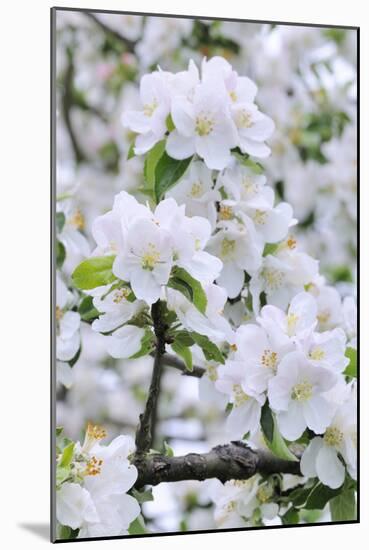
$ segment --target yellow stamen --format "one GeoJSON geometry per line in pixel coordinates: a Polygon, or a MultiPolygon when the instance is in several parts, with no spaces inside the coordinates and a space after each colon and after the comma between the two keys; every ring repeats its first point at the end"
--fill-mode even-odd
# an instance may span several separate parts
{"type": "Polygon", "coordinates": [[[124,300],[129,296],[130,292],[127,288],[120,288],[122,289],[117,289],[114,293],[113,302],[117,304],[118,304],[124,300]]]}
{"type": "Polygon", "coordinates": [[[278,356],[276,352],[269,350],[271,349],[265,349],[263,353],[261,359],[261,364],[263,367],[271,369],[272,371],[276,371],[278,359],[278,356]]]}
{"type": "Polygon", "coordinates": [[[74,227],[79,230],[83,230],[85,226],[85,219],[82,213],[78,208],[74,214],[73,214],[69,220],[69,223],[74,227]]]}
{"type": "Polygon", "coordinates": [[[323,438],[325,443],[330,446],[339,446],[342,442],[344,437],[343,432],[336,427],[328,427],[326,431],[323,438]]]}
{"type": "Polygon", "coordinates": [[[198,135],[202,137],[208,135],[213,131],[214,127],[214,121],[207,115],[197,116],[195,123],[195,130],[198,135]]]}
{"type": "Polygon", "coordinates": [[[233,211],[232,207],[222,205],[220,208],[219,212],[219,216],[220,220],[229,220],[233,218],[233,211]]]}
{"type": "Polygon", "coordinates": [[[303,402],[308,400],[312,397],[313,393],[313,387],[311,383],[306,380],[302,382],[297,384],[292,388],[291,397],[294,400],[303,402]]]}
{"type": "Polygon", "coordinates": [[[160,253],[157,249],[155,245],[151,243],[149,243],[147,251],[143,254],[141,262],[142,264],[142,268],[146,270],[152,271],[157,263],[160,261],[160,253]]]}

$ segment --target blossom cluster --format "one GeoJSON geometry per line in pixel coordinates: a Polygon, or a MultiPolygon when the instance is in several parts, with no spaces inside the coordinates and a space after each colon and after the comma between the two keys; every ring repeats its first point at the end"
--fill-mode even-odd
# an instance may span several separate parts
{"type": "Polygon", "coordinates": [[[129,111],[123,115],[123,124],[133,131],[139,134],[135,142],[135,154],[143,154],[150,150],[156,143],[164,138],[167,130],[167,119],[169,115],[174,128],[165,143],[168,155],[176,159],[184,159],[196,154],[205,161],[208,168],[222,170],[231,162],[231,150],[238,146],[242,152],[261,158],[268,156],[270,149],[263,143],[273,132],[274,124],[268,116],[260,112],[255,102],[257,87],[250,79],[237,73],[226,60],[220,57],[214,57],[210,60],[203,59],[200,78],[199,71],[194,62],[190,61],[188,70],[174,74],[160,70],[143,76],[140,83],[140,97],[142,104],[142,111],[129,111]]]}
{"type": "Polygon", "coordinates": [[[127,534],[129,525],[140,515],[140,507],[136,500],[127,492],[137,480],[137,469],[129,461],[129,456],[134,450],[133,442],[130,437],[122,435],[116,438],[107,446],[100,445],[100,440],[106,436],[105,430],[100,426],[88,424],[83,444],[71,442],[67,442],[63,449],[59,449],[57,464],[56,515],[60,528],[68,528],[74,531],[78,530],[78,538],[108,536],[112,533],[119,535],[127,534]]]}
{"type": "MultiPolygon", "coordinates": [[[[81,140],[83,161],[65,171],[65,156],[72,156],[62,124],[59,129],[64,152],[57,169],[57,382],[63,386],[58,405],[59,421],[76,440],[88,419],[108,424],[116,438],[107,446],[75,443],[68,475],[58,486],[58,523],[73,532],[63,538],[125,534],[140,512],[137,502],[128,494],[138,475],[128,458],[134,447],[125,433],[133,434],[146,399],[156,341],[151,307],[160,300],[169,332],[165,352],[179,355],[190,375],[194,364],[204,370],[200,380],[165,369],[159,405],[157,447],[171,438],[176,455],[241,438],[254,448],[265,448],[282,458],[301,458],[301,472],[288,487],[288,476],[256,476],[246,481],[214,482],[205,496],[203,484],[180,483],[153,489],[154,501],[143,504],[149,530],[250,526],[284,522],[297,511],[289,500],[289,490],[313,491],[318,484],[345,495],[356,479],[356,330],[355,267],[356,176],[354,92],[350,87],[350,106],[342,94],[349,86],[344,81],[337,97],[322,65],[329,65],[333,75],[342,70],[350,80],[349,62],[353,46],[345,42],[326,54],[321,30],[305,29],[298,33],[255,25],[255,33],[247,32],[244,24],[220,22],[217,28],[209,22],[149,18],[145,24],[137,16],[96,16],[134,47],[118,59],[112,54],[95,66],[91,49],[76,48],[76,85],[85,91],[85,107],[72,120],[81,140]],[[206,37],[206,58],[192,45],[202,31],[206,37]],[[272,422],[276,441],[268,439],[265,416],[272,422]],[[234,53],[223,56],[219,44],[228,44],[234,53]],[[91,74],[78,71],[88,61],[94,68],[91,74]],[[263,63],[255,62],[252,51],[260,51],[263,63]],[[172,503],[163,520],[164,501],[172,503]],[[98,474],[87,473],[95,463],[98,474]]],[[[88,31],[73,20],[67,25],[77,42],[88,31]]],[[[300,506],[297,521],[309,521],[306,510],[300,506]]]]}

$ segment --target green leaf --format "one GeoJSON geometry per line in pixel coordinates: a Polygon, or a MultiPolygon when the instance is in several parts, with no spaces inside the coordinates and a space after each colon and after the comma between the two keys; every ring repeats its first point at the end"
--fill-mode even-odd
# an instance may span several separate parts
{"type": "Polygon", "coordinates": [[[65,260],[66,255],[66,251],[65,247],[61,241],[57,241],[56,244],[56,264],[59,269],[61,268],[65,260]]]}
{"type": "Polygon", "coordinates": [[[184,269],[176,266],[172,271],[172,275],[167,285],[179,291],[187,297],[201,313],[205,314],[207,305],[207,296],[200,282],[195,279],[184,269]]]}
{"type": "Polygon", "coordinates": [[[183,359],[185,364],[188,371],[192,371],[193,369],[192,354],[190,349],[184,345],[179,341],[175,340],[171,345],[173,351],[183,359]]]}
{"type": "Polygon", "coordinates": [[[330,500],[330,509],[332,521],[343,521],[356,520],[357,518],[355,491],[352,489],[346,490],[337,496],[330,500]]]}
{"type": "Polygon", "coordinates": [[[83,261],[77,266],[72,275],[72,279],[75,286],[79,289],[84,290],[88,290],[114,282],[116,278],[112,271],[112,266],[115,258],[114,254],[109,256],[92,257],[83,261]]]}
{"type": "Polygon", "coordinates": [[[153,351],[154,347],[154,336],[151,330],[147,329],[146,329],[144,335],[141,340],[141,346],[140,350],[131,356],[130,355],[130,359],[136,359],[145,356],[149,354],[153,351]]]}
{"type": "Polygon", "coordinates": [[[164,455],[169,457],[173,457],[174,456],[174,452],[172,448],[168,445],[168,444],[164,439],[164,455]]]}
{"type": "Polygon", "coordinates": [[[319,510],[323,509],[330,500],[341,493],[343,489],[343,487],[336,489],[332,489],[325,485],[320,482],[318,482],[312,489],[304,506],[304,508],[308,509],[319,510]]]}
{"type": "Polygon", "coordinates": [[[140,534],[144,534],[147,532],[146,531],[142,517],[143,516],[140,516],[134,520],[130,525],[128,529],[129,534],[133,535],[140,534]]]}
{"type": "Polygon", "coordinates": [[[157,164],[155,170],[155,197],[157,202],[159,202],[168,190],[173,187],[176,183],[185,173],[193,157],[192,156],[186,159],[181,160],[177,160],[170,157],[164,152],[157,164]]]}
{"type": "Polygon", "coordinates": [[[175,127],[171,114],[169,114],[166,119],[166,126],[168,131],[171,132],[175,129],[175,127]]]}
{"type": "Polygon", "coordinates": [[[65,222],[65,214],[62,212],[57,212],[56,215],[56,227],[58,232],[60,233],[63,229],[65,222]]]}
{"type": "Polygon", "coordinates": [[[350,361],[344,372],[345,375],[351,377],[356,378],[357,376],[357,350],[351,347],[347,347],[346,350],[345,355],[350,361]]]}
{"type": "Polygon", "coordinates": [[[281,516],[281,518],[283,525],[289,525],[298,524],[299,522],[299,512],[296,508],[292,507],[285,513],[285,514],[281,516]]]}
{"type": "Polygon", "coordinates": [[[224,364],[224,357],[219,349],[214,343],[210,341],[208,337],[195,332],[190,332],[190,335],[198,346],[201,348],[207,360],[212,360],[218,363],[224,364]]]}
{"type": "Polygon", "coordinates": [[[58,539],[63,540],[68,540],[75,539],[79,533],[79,529],[75,529],[75,530],[72,529],[68,526],[63,525],[59,525],[58,530],[58,539]]]}
{"type": "Polygon", "coordinates": [[[250,158],[248,154],[246,154],[242,153],[239,149],[232,151],[232,153],[237,160],[244,166],[245,166],[249,168],[257,175],[259,175],[263,173],[264,169],[262,165],[258,162],[254,161],[250,158]]]}
{"type": "Polygon", "coordinates": [[[311,486],[307,488],[304,485],[303,487],[299,487],[293,490],[289,495],[289,499],[294,506],[295,507],[303,507],[307,501],[308,497],[312,490],[311,486]]]}
{"type": "Polygon", "coordinates": [[[266,257],[267,255],[274,254],[274,252],[278,249],[279,243],[268,243],[264,245],[263,257],[266,257]]]}
{"type": "Polygon", "coordinates": [[[285,441],[279,431],[275,417],[270,408],[267,400],[263,406],[261,416],[261,426],[265,439],[267,445],[274,455],[286,460],[295,461],[299,461],[296,457],[289,449],[285,441]]]}
{"type": "Polygon", "coordinates": [[[135,145],[136,144],[132,143],[131,144],[128,151],[127,156],[127,160],[129,160],[135,156],[134,147],[135,149],[135,145]]]}
{"type": "Polygon", "coordinates": [[[68,467],[61,467],[57,466],[56,477],[56,483],[57,487],[59,486],[69,477],[70,473],[70,468],[68,467]]]}
{"type": "Polygon", "coordinates": [[[159,142],[147,153],[144,164],[144,170],[145,190],[150,190],[153,194],[155,186],[155,170],[158,162],[163,154],[165,150],[165,139],[159,142]]]}
{"type": "Polygon", "coordinates": [[[97,318],[100,314],[98,310],[94,307],[93,302],[93,297],[91,296],[87,296],[85,297],[84,297],[79,306],[78,311],[80,315],[82,320],[86,321],[90,321],[97,318]]]}
{"type": "Polygon", "coordinates": [[[56,437],[59,437],[62,433],[64,428],[61,426],[57,426],[56,429],[56,437]]]}
{"type": "Polygon", "coordinates": [[[140,491],[133,488],[131,492],[133,497],[137,500],[139,504],[141,504],[145,502],[153,501],[154,499],[152,494],[152,490],[151,488],[149,489],[140,491]]]}
{"type": "Polygon", "coordinates": [[[192,337],[188,331],[182,330],[183,331],[178,331],[174,333],[174,337],[176,341],[180,342],[183,345],[189,347],[193,345],[195,343],[193,338],[192,337]]]}
{"type": "Polygon", "coordinates": [[[70,465],[73,458],[73,455],[75,443],[71,441],[71,443],[67,445],[64,449],[58,465],[62,468],[68,468],[70,465]]]}
{"type": "Polygon", "coordinates": [[[68,362],[69,366],[72,367],[75,365],[79,358],[81,353],[82,348],[81,344],[77,352],[74,357],[70,360],[68,362]]]}

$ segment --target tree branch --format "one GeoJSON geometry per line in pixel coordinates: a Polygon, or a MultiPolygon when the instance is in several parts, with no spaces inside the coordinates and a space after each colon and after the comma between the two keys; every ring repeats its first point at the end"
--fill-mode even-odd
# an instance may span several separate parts
{"type": "Polygon", "coordinates": [[[62,111],[67,131],[69,135],[77,163],[84,161],[86,157],[78,142],[72,123],[71,116],[71,109],[73,105],[72,96],[72,92],[74,77],[74,64],[72,51],[68,48],[67,53],[68,62],[64,80],[64,87],[61,98],[62,111]]]}
{"type": "Polygon", "coordinates": [[[240,441],[235,441],[225,445],[217,446],[207,453],[201,454],[191,453],[184,456],[170,457],[157,454],[145,457],[138,457],[134,462],[138,470],[138,478],[135,485],[138,489],[146,485],[156,485],[163,482],[170,482],[188,480],[197,480],[202,481],[206,479],[216,478],[223,482],[234,479],[239,480],[244,480],[248,479],[257,473],[269,475],[275,473],[287,473],[301,475],[299,462],[289,461],[277,458],[269,452],[260,450],[254,451],[244,443],[240,441]]]}
{"type": "Polygon", "coordinates": [[[204,368],[198,366],[194,366],[192,371],[189,371],[183,361],[182,361],[177,357],[166,352],[163,356],[163,363],[165,366],[169,366],[181,371],[184,375],[196,377],[201,378],[205,372],[206,372],[204,368]]]}
{"type": "Polygon", "coordinates": [[[162,357],[165,352],[165,340],[167,327],[162,320],[162,310],[160,300],[152,305],[151,314],[153,321],[155,334],[157,341],[151,381],[149,390],[148,397],[144,411],[139,417],[140,421],[136,433],[135,444],[136,442],[136,455],[142,455],[151,449],[154,434],[157,415],[158,399],[160,391],[160,385],[162,373],[162,357]]]}
{"type": "Polygon", "coordinates": [[[85,12],[85,16],[91,19],[100,29],[106,33],[112,35],[116,39],[122,43],[127,51],[134,53],[135,46],[138,41],[133,41],[126,38],[117,31],[111,28],[102,21],[92,13],[88,12],[85,12]]]}

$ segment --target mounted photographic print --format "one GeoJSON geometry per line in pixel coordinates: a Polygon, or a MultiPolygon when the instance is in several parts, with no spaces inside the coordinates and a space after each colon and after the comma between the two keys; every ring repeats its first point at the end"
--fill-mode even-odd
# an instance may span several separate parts
{"type": "Polygon", "coordinates": [[[261,21],[226,20],[177,16],[53,8],[51,78],[52,164],[52,541],[67,541],[358,522],[357,463],[357,236],[358,124],[357,91],[358,28],[261,21]]]}

